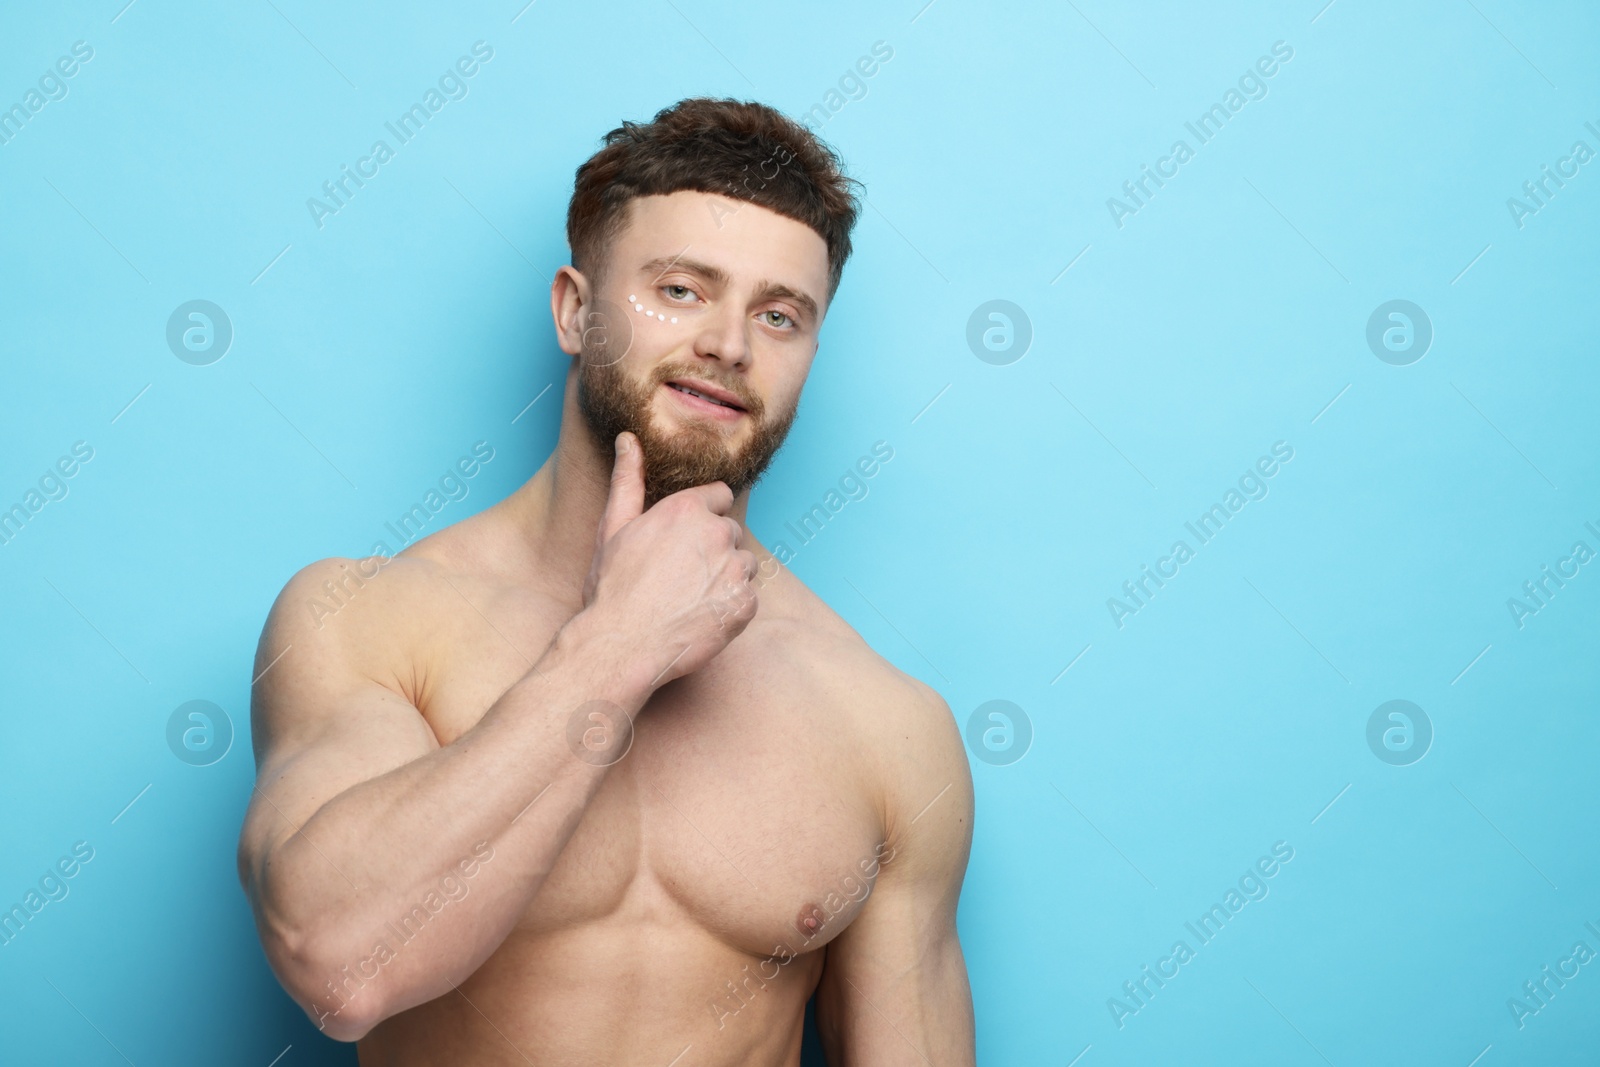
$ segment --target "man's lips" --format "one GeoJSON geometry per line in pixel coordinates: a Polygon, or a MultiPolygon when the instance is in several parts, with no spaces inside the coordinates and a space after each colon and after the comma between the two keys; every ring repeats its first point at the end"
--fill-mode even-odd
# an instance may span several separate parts
{"type": "Polygon", "coordinates": [[[746,408],[740,402],[736,395],[726,390],[699,379],[689,378],[680,378],[663,383],[682,392],[691,391],[738,412],[745,412],[746,408]]]}

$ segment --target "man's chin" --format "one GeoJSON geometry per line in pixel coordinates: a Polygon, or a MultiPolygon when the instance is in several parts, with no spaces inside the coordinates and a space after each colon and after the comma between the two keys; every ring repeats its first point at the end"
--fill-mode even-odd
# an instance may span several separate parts
{"type": "Polygon", "coordinates": [[[693,444],[671,437],[652,439],[640,436],[645,463],[647,494],[657,500],[687,488],[716,481],[732,483],[738,479],[741,469],[740,456],[719,443],[703,442],[693,444]]]}

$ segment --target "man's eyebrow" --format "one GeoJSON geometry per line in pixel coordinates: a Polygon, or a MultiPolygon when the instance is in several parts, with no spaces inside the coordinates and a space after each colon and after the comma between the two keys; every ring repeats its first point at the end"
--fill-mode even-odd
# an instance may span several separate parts
{"type": "MultiPolygon", "coordinates": [[[[671,257],[657,257],[641,265],[639,273],[652,273],[656,280],[672,269],[677,268],[699,275],[720,286],[726,286],[729,281],[727,273],[720,268],[697,260],[686,258],[681,254],[671,257]]],[[[818,314],[818,304],[812,297],[787,285],[770,281],[763,281],[757,285],[759,299],[786,299],[798,305],[810,321],[816,321],[818,314]]]]}
{"type": "Polygon", "coordinates": [[[677,267],[682,267],[692,274],[698,274],[709,282],[714,282],[718,285],[728,285],[728,274],[720,267],[710,266],[709,262],[702,262],[697,259],[685,259],[682,252],[675,256],[659,256],[638,269],[639,274],[652,274],[658,283],[664,273],[677,267]]]}
{"type": "MultiPolygon", "coordinates": [[[[659,281],[660,277],[681,261],[690,246],[686,245],[685,249],[671,258],[658,257],[649,261],[641,266],[640,272],[654,272],[653,285],[659,281]]],[[[691,269],[697,268],[700,273],[709,275],[715,281],[722,285],[727,279],[719,269],[690,260],[691,269]]]]}
{"type": "Polygon", "coordinates": [[[764,282],[760,288],[760,295],[765,299],[787,299],[800,306],[808,321],[814,322],[817,318],[818,310],[816,302],[809,296],[780,283],[764,282]]]}

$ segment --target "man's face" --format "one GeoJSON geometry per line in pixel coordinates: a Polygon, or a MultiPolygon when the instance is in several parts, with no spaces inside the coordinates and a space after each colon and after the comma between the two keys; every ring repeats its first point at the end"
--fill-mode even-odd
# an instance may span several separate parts
{"type": "Polygon", "coordinates": [[[814,356],[827,293],[828,260],[825,240],[809,227],[757,205],[708,193],[684,191],[630,200],[626,225],[613,242],[591,296],[600,318],[584,317],[589,342],[603,338],[601,349],[586,343],[578,381],[578,403],[586,421],[605,451],[623,429],[635,433],[642,447],[647,507],[679,490],[721,479],[737,494],[754,485],[782,444],[796,414],[800,394],[814,356]],[[627,354],[615,358],[620,341],[627,354]]]}

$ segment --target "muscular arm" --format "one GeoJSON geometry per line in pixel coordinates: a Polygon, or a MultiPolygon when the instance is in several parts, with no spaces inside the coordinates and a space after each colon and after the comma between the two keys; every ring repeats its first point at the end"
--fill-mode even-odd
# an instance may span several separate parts
{"type": "Polygon", "coordinates": [[[817,991],[818,1029],[833,1067],[964,1067],[975,1063],[975,1033],[970,989],[956,926],[956,910],[971,843],[973,812],[971,777],[960,735],[943,700],[929,688],[914,682],[913,715],[892,717],[901,726],[884,742],[887,750],[889,845],[871,896],[853,923],[828,946],[824,971],[817,991]]]}
{"type": "Polygon", "coordinates": [[[635,716],[650,693],[649,682],[608,637],[579,616],[557,635],[536,665],[459,738],[441,748],[418,711],[376,665],[396,636],[384,617],[416,605],[397,592],[415,576],[394,572],[416,561],[392,561],[340,614],[316,628],[304,606],[326,576],[340,577],[337,560],[311,566],[291,580],[269,617],[258,654],[252,714],[259,777],[241,835],[238,866],[268,959],[286,989],[329,1037],[355,1041],[385,1017],[441,995],[466,978],[504,939],[558,858],[608,769],[575,757],[566,740],[572,711],[599,697],[635,716]]]}
{"type": "MultiPolygon", "coordinates": [[[[238,866],[268,960],[285,988],[329,1036],[354,1041],[388,1016],[447,993],[476,969],[505,938],[559,858],[612,761],[579,759],[568,725],[594,701],[610,702],[614,727],[636,716],[654,687],[701,668],[744,629],[756,611],[754,555],[738,547],[743,527],[728,515],[733,494],[722,481],[679,491],[645,511],[641,449],[626,432],[617,438],[618,453],[584,596],[586,607],[564,625],[532,669],[502,695],[472,728],[442,748],[405,693],[417,691],[413,674],[430,666],[406,655],[402,633],[409,620],[427,620],[434,606],[411,585],[420,560],[395,560],[330,620],[315,621],[304,608],[325,578],[341,578],[341,560],[314,565],[294,577],[273,607],[258,651],[252,713],[259,775],[239,843],[238,866]]],[[[423,590],[438,596],[450,583],[443,577],[423,590]]]]}

